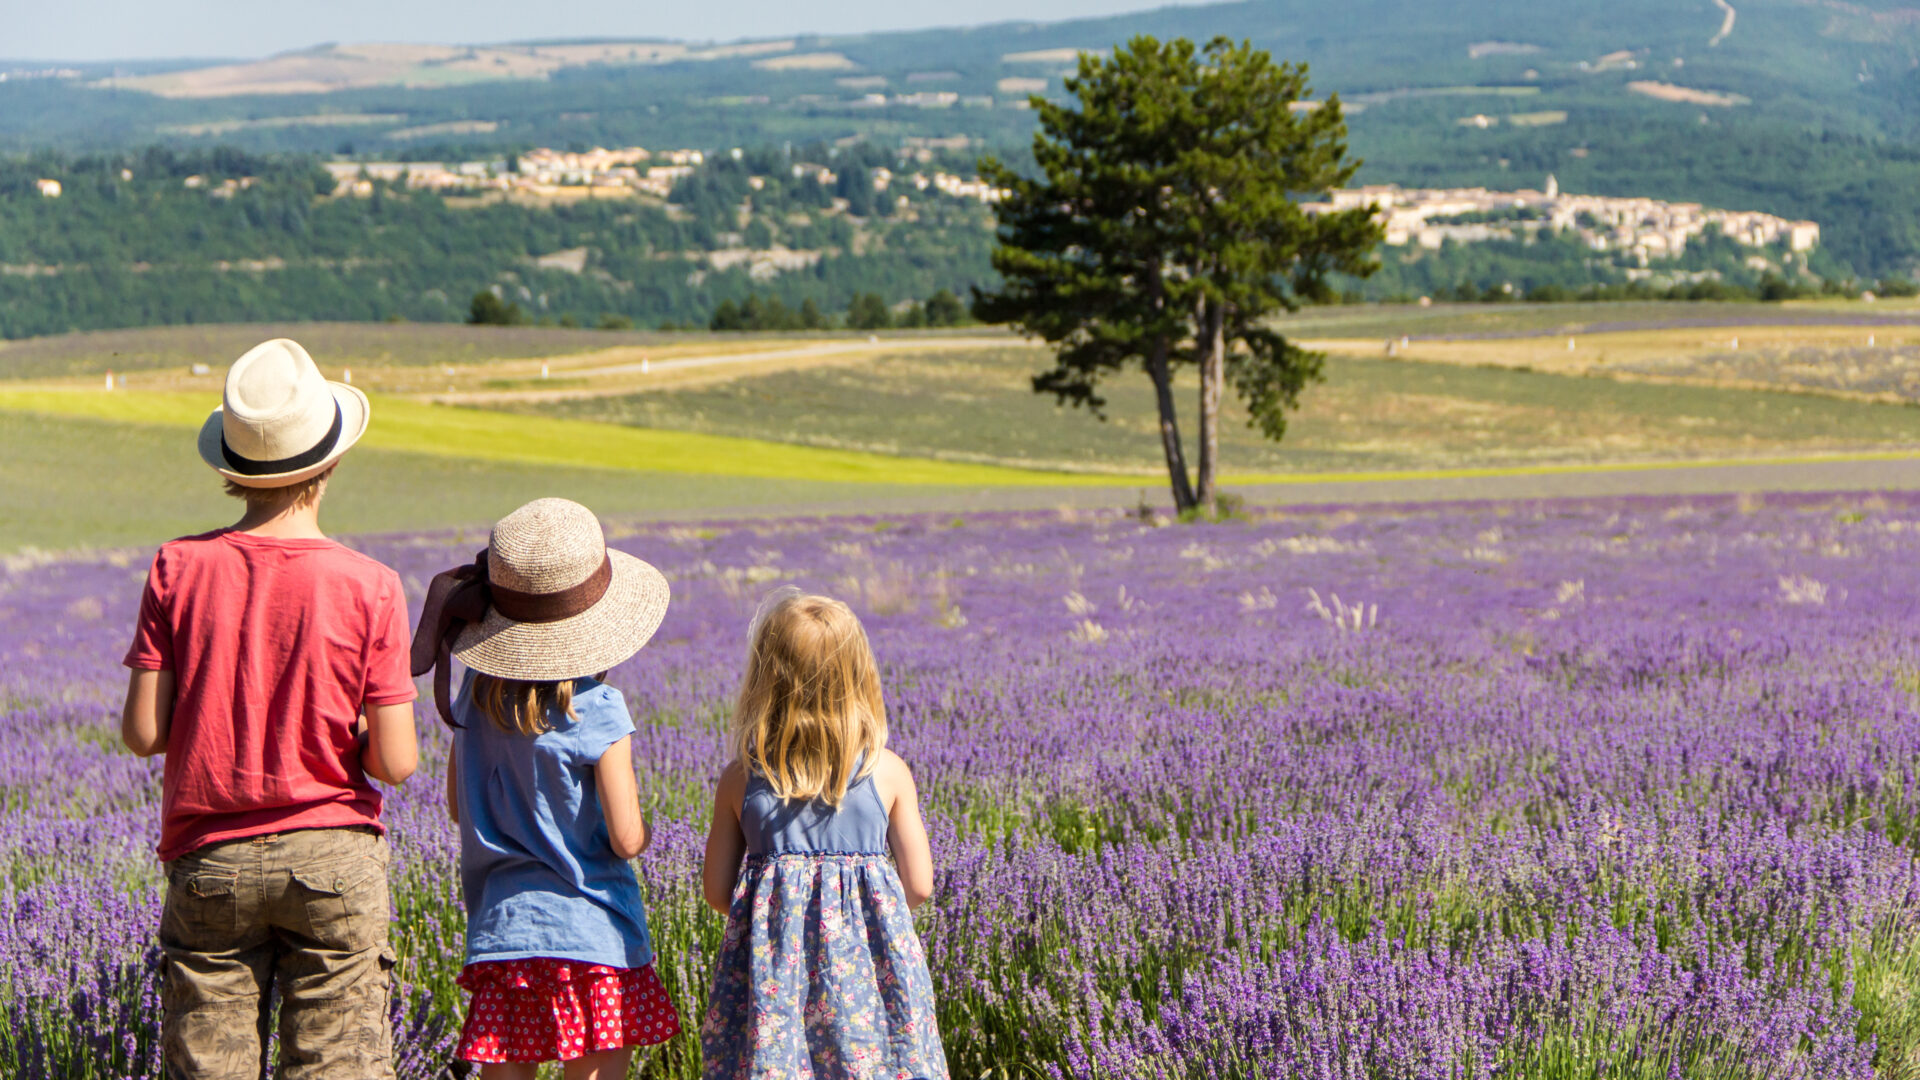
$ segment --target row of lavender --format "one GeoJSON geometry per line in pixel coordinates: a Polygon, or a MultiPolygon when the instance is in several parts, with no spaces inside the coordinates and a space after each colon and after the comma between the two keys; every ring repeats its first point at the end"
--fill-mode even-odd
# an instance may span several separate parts
{"type": "MultiPolygon", "coordinates": [[[[1920,1063],[1920,500],[1885,498],[1609,502],[1310,513],[1219,526],[1153,528],[1120,516],[782,524],[639,531],[616,542],[662,566],[676,588],[658,640],[613,676],[636,710],[641,784],[659,799],[660,842],[641,860],[665,976],[683,1012],[698,1016],[718,926],[695,887],[706,802],[748,614],[764,589],[789,580],[847,597],[867,619],[886,672],[895,745],[915,766],[930,805],[941,887],[922,919],[951,1059],[960,1076],[1416,1078],[1525,1077],[1893,1078],[1920,1063]]],[[[155,766],[116,749],[112,712],[144,555],[11,564],[0,578],[0,995],[0,1073],[110,1077],[154,1075],[155,766]]],[[[408,1077],[439,1076],[459,1013],[456,843],[435,786],[446,740],[432,731],[423,774],[390,797],[405,991],[396,1002],[408,1077]]],[[[414,588],[476,545],[438,536],[362,540],[414,588]]],[[[698,1075],[691,1038],[645,1060],[646,1075],[698,1075]]]]}

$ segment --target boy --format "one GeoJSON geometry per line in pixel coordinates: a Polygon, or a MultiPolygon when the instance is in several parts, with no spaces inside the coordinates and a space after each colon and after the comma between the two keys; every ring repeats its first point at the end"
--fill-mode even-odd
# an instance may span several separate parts
{"type": "Polygon", "coordinates": [[[352,386],[326,381],[301,346],[285,339],[266,342],[238,359],[227,374],[223,403],[202,428],[198,450],[248,508],[236,526],[164,544],[149,570],[134,641],[123,663],[133,670],[123,713],[123,740],[139,755],[166,754],[159,852],[169,881],[162,924],[165,1075],[172,1080],[258,1080],[275,982],[281,995],[279,1072],[287,1080],[379,1080],[393,1076],[389,1016],[388,851],[380,821],[381,797],[366,778],[400,784],[417,764],[405,601],[395,572],[324,537],[317,514],[334,465],[368,427],[368,399],[352,386]]]}

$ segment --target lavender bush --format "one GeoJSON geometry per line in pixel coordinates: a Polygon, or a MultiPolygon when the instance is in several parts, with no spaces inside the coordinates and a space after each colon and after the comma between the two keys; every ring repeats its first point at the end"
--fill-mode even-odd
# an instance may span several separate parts
{"type": "MultiPolygon", "coordinates": [[[[696,886],[706,808],[749,612],[765,589],[788,580],[847,598],[867,620],[885,671],[895,746],[915,767],[928,805],[940,882],[921,920],[956,1075],[1079,1078],[1854,1078],[1911,1076],[1920,1061],[1920,652],[1920,498],[1657,500],[1316,512],[1218,526],[1157,528],[1122,516],[811,522],[639,530],[616,543],[659,564],[674,583],[673,607],[655,643],[614,674],[641,727],[635,756],[659,835],[641,862],[665,981],[684,1014],[697,1020],[720,927],[696,886]]],[[[0,572],[0,1002],[0,1073],[39,1076],[156,1076],[157,768],[116,745],[122,655],[147,554],[16,561],[0,572]]],[[[395,1003],[406,1077],[442,1076],[460,1013],[456,836],[439,803],[446,740],[427,712],[423,774],[389,796],[403,992],[395,1003]]],[[[471,555],[472,536],[360,539],[419,591],[432,572],[471,555]]],[[[686,1038],[641,1059],[646,1076],[697,1076],[696,1040],[686,1038]]]]}

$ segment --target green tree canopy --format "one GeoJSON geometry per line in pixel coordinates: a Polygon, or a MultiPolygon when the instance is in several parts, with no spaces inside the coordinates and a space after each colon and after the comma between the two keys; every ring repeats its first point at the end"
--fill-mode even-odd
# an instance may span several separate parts
{"type": "Polygon", "coordinates": [[[1360,163],[1346,156],[1346,128],[1337,95],[1310,105],[1305,64],[1274,63],[1266,52],[1219,37],[1200,49],[1184,38],[1164,43],[1142,35],[1107,56],[1082,53],[1076,74],[1064,81],[1070,105],[1031,98],[1040,125],[1032,146],[1040,177],[1024,176],[991,156],[980,163],[983,176],[1010,193],[997,207],[999,230],[993,261],[1005,284],[994,292],[975,291],[974,314],[984,321],[1010,324],[1055,346],[1057,364],[1034,378],[1034,390],[1101,413],[1100,381],[1138,364],[1155,386],[1162,440],[1176,506],[1183,511],[1215,500],[1219,405],[1229,382],[1250,410],[1252,425],[1278,440],[1305,384],[1318,377],[1322,357],[1296,346],[1268,326],[1272,314],[1330,296],[1329,274],[1368,275],[1381,231],[1367,208],[1310,216],[1299,203],[1348,182],[1360,163]],[[1189,478],[1172,392],[1172,371],[1189,364],[1200,370],[1198,475],[1189,478]]]}
{"type": "Polygon", "coordinates": [[[518,325],[525,322],[525,315],[517,304],[504,301],[491,290],[482,290],[474,294],[471,301],[468,322],[475,325],[518,325]]]}
{"type": "Polygon", "coordinates": [[[849,307],[846,318],[847,327],[859,330],[884,329],[893,326],[892,314],[883,298],[875,293],[864,293],[855,297],[849,307]]]}
{"type": "Polygon", "coordinates": [[[924,305],[925,318],[928,326],[943,327],[959,325],[967,315],[965,306],[951,290],[942,288],[927,298],[924,305]]]}

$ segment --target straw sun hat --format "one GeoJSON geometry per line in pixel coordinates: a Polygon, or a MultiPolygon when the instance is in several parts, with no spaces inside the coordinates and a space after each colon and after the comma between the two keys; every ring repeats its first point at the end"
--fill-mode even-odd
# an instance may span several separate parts
{"type": "Polygon", "coordinates": [[[526,504],[497,523],[490,537],[486,566],[493,598],[482,621],[468,624],[453,642],[452,654],[469,668],[498,677],[525,680],[570,679],[602,672],[634,655],[655,632],[667,611],[670,589],[660,571],[638,558],[606,547],[601,526],[589,509],[566,499],[542,498],[526,504]],[[579,612],[537,622],[542,614],[553,615],[576,608],[579,612]],[[514,603],[520,596],[537,598],[533,605],[514,603]]]}
{"type": "Polygon", "coordinates": [[[275,339],[254,347],[232,364],[226,377],[222,407],[212,412],[198,436],[198,450],[205,463],[241,487],[279,488],[306,480],[331,467],[365,433],[369,418],[368,398],[355,387],[326,380],[305,350],[293,340],[275,339]]]}
{"type": "Polygon", "coordinates": [[[452,725],[449,656],[480,673],[516,680],[559,681],[601,673],[634,655],[656,631],[668,609],[670,586],[656,567],[623,552],[607,549],[600,523],[586,507],[562,498],[543,498],[526,504],[495,524],[488,547],[470,563],[434,576],[410,651],[413,675],[434,671],[436,696],[442,717],[452,725]]]}

